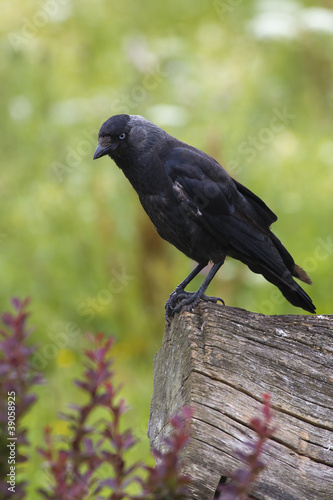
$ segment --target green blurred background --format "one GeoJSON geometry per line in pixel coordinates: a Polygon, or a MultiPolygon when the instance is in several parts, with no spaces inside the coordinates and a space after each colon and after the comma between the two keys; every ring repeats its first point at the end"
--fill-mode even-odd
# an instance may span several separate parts
{"type": "MultiPolygon", "coordinates": [[[[33,340],[40,345],[34,364],[45,372],[47,384],[38,389],[39,401],[26,419],[33,448],[42,443],[42,428],[49,423],[58,434],[68,432],[56,413],[82,397],[71,381],[82,372],[82,353],[88,344],[84,332],[103,330],[117,339],[114,351],[116,377],[131,408],[126,417],[140,441],[134,453],[137,458],[150,456],[146,431],[153,385],[152,372],[153,356],[161,344],[164,328],[164,303],[177,284],[188,274],[194,264],[158,237],[127,180],[109,158],[92,162],[99,126],[110,116],[118,113],[141,114],[180,139],[206,151],[220,161],[235,178],[259,195],[280,218],[273,228],[299,264],[309,272],[315,286],[306,288],[321,315],[332,313],[332,282],[333,148],[332,125],[333,97],[333,5],[331,1],[257,1],[247,0],[140,2],[132,0],[91,2],[75,0],[48,0],[41,2],[6,0],[2,2],[0,59],[1,77],[1,219],[0,224],[1,310],[8,310],[10,296],[31,297],[33,340]]],[[[224,298],[225,304],[267,314],[303,314],[284,299],[274,287],[239,263],[227,260],[208,291],[224,298]]],[[[35,451],[25,469],[33,488],[46,482],[35,451]]],[[[200,275],[193,285],[193,289],[203,281],[200,275]]]]}

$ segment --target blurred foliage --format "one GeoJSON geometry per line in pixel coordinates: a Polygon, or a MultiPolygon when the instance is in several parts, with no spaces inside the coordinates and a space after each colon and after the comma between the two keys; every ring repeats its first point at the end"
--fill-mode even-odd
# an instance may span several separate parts
{"type": "MultiPolygon", "coordinates": [[[[28,422],[31,442],[41,444],[43,425],[60,426],[54,415],[69,401],[79,397],[69,382],[79,373],[86,330],[111,332],[116,338],[117,376],[133,409],[128,416],[141,441],[136,456],[146,456],[148,448],[146,432],[152,388],[152,361],[163,337],[165,300],[194,264],[157,236],[126,179],[108,158],[92,163],[98,130],[104,120],[116,113],[142,114],[179,138],[196,146],[218,159],[235,178],[258,194],[280,216],[273,228],[299,264],[310,273],[315,286],[306,288],[321,314],[332,312],[332,290],[333,140],[332,135],[333,3],[329,0],[314,1],[192,0],[161,2],[110,1],[46,0],[42,2],[4,0],[2,4],[0,58],[1,121],[1,219],[0,223],[1,309],[6,309],[10,296],[32,296],[33,322],[38,326],[32,337],[41,347],[35,364],[47,373],[49,384],[39,389],[39,400],[28,422]]],[[[274,287],[239,263],[228,260],[212,284],[208,293],[222,296],[227,304],[269,314],[303,314],[285,301],[274,287]]],[[[39,458],[33,455],[26,469],[34,487],[43,483],[39,458]]],[[[200,276],[192,286],[200,284],[200,276]]]]}

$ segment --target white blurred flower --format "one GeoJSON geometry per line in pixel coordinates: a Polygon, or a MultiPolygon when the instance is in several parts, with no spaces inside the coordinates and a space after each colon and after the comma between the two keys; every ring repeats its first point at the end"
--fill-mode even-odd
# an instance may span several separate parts
{"type": "Polygon", "coordinates": [[[9,103],[9,112],[11,117],[15,120],[19,121],[28,119],[32,115],[33,111],[33,107],[29,99],[24,95],[18,95],[12,99],[9,103]]]}

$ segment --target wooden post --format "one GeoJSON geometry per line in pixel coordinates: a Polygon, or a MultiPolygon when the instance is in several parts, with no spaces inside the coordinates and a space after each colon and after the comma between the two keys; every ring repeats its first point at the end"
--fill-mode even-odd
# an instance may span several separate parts
{"type": "Polygon", "coordinates": [[[333,315],[321,316],[298,315],[282,316],[267,316],[234,308],[203,302],[191,313],[181,311],[166,328],[162,346],[154,358],[154,392],[152,400],[148,433],[151,446],[161,448],[161,439],[170,432],[169,418],[187,404],[195,410],[191,423],[191,440],[184,452],[185,470],[193,479],[190,499],[211,500],[222,476],[228,476],[241,465],[235,451],[247,449],[244,442],[254,438],[248,423],[253,416],[260,416],[261,397],[266,391],[271,394],[276,432],[268,444],[263,459],[267,466],[255,484],[252,492],[253,498],[277,500],[333,500],[333,315]]]}

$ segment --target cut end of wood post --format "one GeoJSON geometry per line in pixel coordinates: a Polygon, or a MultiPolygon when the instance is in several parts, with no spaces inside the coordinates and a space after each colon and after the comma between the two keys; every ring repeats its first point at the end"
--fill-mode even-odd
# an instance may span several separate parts
{"type": "Polygon", "coordinates": [[[191,439],[183,454],[185,472],[193,478],[189,499],[212,500],[222,476],[227,477],[241,466],[237,451],[244,450],[245,442],[251,440],[254,434],[248,425],[252,417],[260,415],[262,393],[270,393],[274,410],[274,424],[277,429],[264,454],[266,466],[253,487],[253,498],[277,500],[332,500],[333,493],[333,316],[310,316],[306,315],[268,316],[210,303],[201,303],[192,313],[180,312],[166,328],[163,343],[154,360],[154,392],[151,405],[148,434],[151,446],[159,448],[163,438],[171,432],[169,418],[186,406],[191,406],[195,412],[191,422],[191,439]]]}

